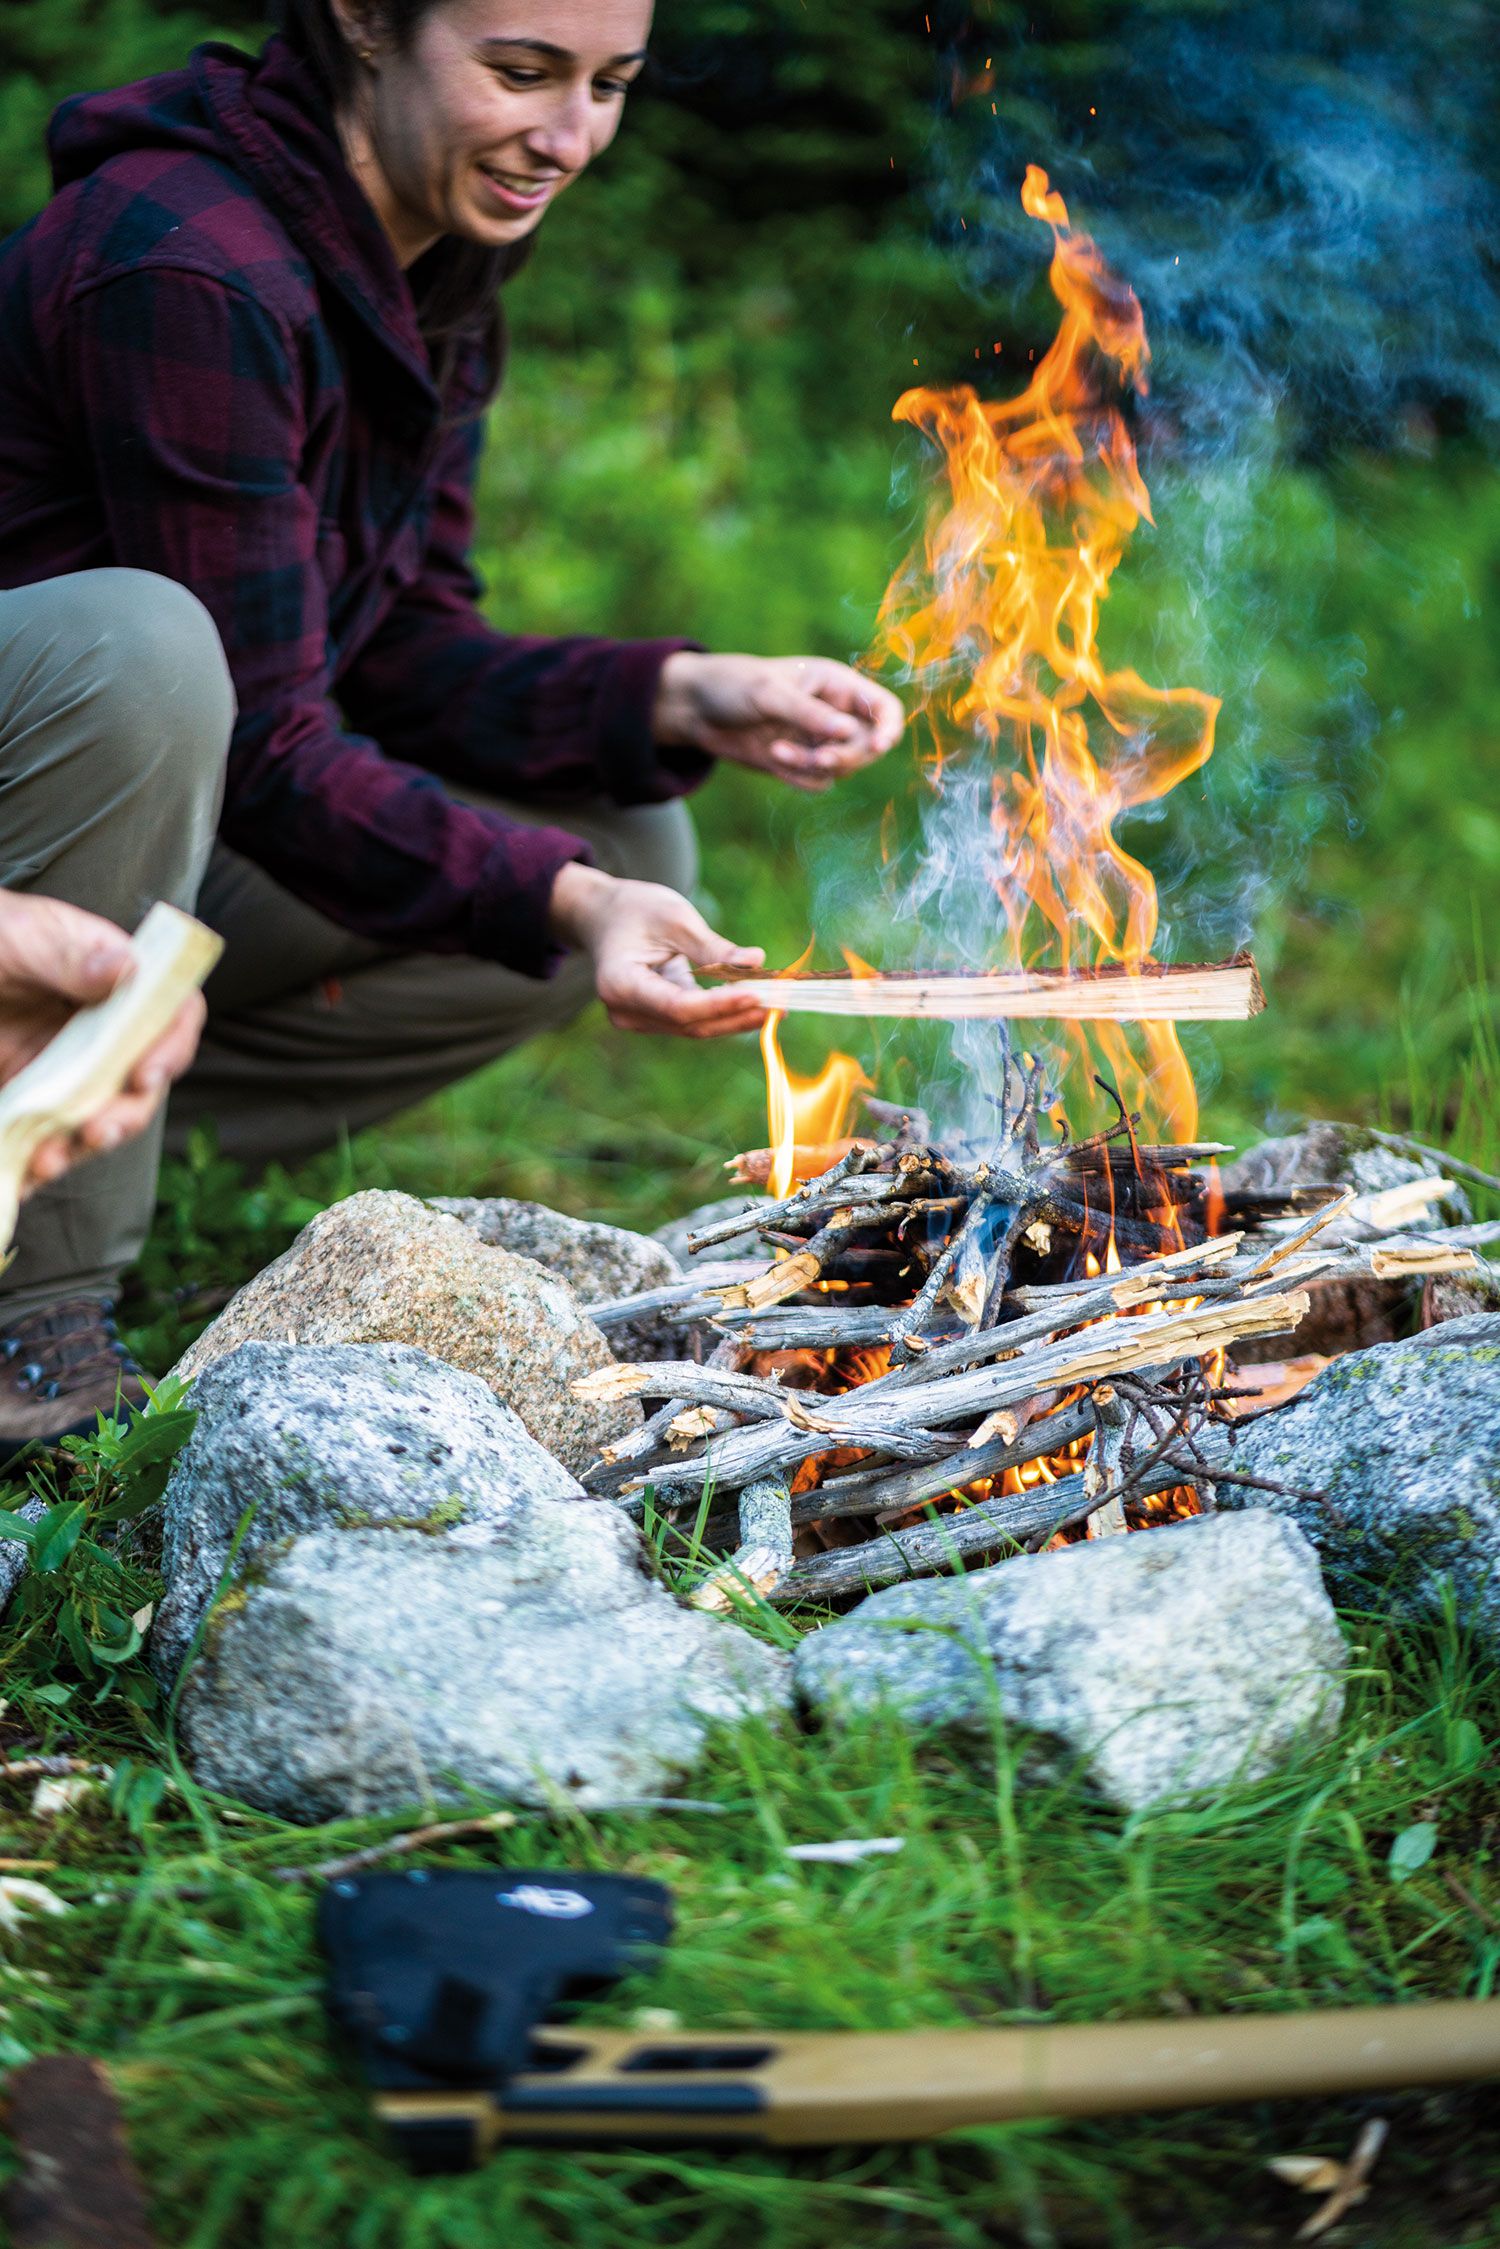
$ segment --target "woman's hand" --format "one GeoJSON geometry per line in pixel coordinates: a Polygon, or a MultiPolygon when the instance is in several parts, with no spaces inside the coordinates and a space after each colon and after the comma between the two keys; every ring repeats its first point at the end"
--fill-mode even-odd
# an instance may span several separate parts
{"type": "MultiPolygon", "coordinates": [[[[7,1082],[46,1045],[78,1007],[104,1000],[133,970],[128,938],[117,926],[80,908],[47,897],[0,891],[0,1082],[7,1082]]],[[[71,1135],[56,1135],[39,1145],[27,1173],[26,1189],[47,1183],[89,1155],[116,1148],[145,1129],[171,1081],[185,1071],[196,1050],[204,1019],[204,1001],[196,993],[180,1010],[164,1036],[138,1064],[120,1094],[104,1104],[71,1135]]]]}
{"type": "Polygon", "coordinates": [[[688,900],[665,886],[615,878],[576,861],[560,869],[551,896],[549,926],[555,939],[590,953],[597,991],[613,1024],[621,1029],[705,1038],[758,1029],[765,1018],[760,1005],[734,989],[700,990],[694,982],[692,967],[732,967],[755,970],[765,963],[762,949],[737,947],[715,934],[688,900]]]}
{"type": "Polygon", "coordinates": [[[889,751],[901,735],[906,717],[897,696],[844,664],[819,658],[776,658],[679,652],[669,657],[662,671],[655,713],[655,737],[664,744],[690,746],[777,776],[802,789],[816,793],[889,751]]]}

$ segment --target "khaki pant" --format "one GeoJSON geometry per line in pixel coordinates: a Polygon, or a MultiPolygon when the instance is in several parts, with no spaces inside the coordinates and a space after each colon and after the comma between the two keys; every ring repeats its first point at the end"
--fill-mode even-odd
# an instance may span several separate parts
{"type": "MultiPolygon", "coordinates": [[[[472,958],[395,953],[341,929],[214,840],[234,705],[217,633],[201,604],[179,584],[143,573],[107,568],[0,594],[0,886],[63,898],[132,928],[158,897],[198,913],[226,938],[226,953],[208,984],[209,1022],[195,1066],[174,1092],[164,1125],[30,1198],[23,1209],[14,1260],[0,1282],[0,1324],[69,1295],[110,1293],[146,1238],[162,1144],[180,1150],[193,1126],[211,1123],[224,1152],[254,1168],[274,1159],[295,1162],[423,1098],[581,1009],[591,991],[586,961],[572,956],[555,978],[542,983],[472,958]]],[[[691,890],[697,867],[692,825],[681,804],[623,809],[603,802],[511,804],[465,792],[518,818],[564,826],[588,840],[606,870],[691,890]]]]}

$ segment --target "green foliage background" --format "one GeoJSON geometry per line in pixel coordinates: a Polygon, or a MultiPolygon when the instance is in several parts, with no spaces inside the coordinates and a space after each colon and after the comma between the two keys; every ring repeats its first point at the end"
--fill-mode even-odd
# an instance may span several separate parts
{"type": "MultiPolygon", "coordinates": [[[[921,466],[895,442],[888,410],[907,381],[972,377],[976,350],[1000,369],[1051,332],[1040,249],[1029,287],[1001,302],[971,293],[960,247],[934,237],[929,190],[984,149],[991,98],[1013,139],[1054,130],[1034,91],[1077,109],[1080,87],[1104,88],[1127,10],[1107,3],[980,7],[955,35],[970,64],[1018,47],[1025,15],[1028,111],[1004,78],[953,107],[948,66],[921,8],[780,0],[672,0],[660,15],[661,77],[636,98],[617,147],[559,209],[509,303],[515,348],[485,467],[480,554],[494,617],[515,628],[691,633],[716,647],[856,653],[921,492],[921,466]]],[[[1500,864],[1500,657],[1486,611],[1500,561],[1500,497],[1480,448],[1418,431],[1401,445],[1308,467],[1283,456],[1190,476],[1163,462],[1155,532],[1142,532],[1119,580],[1107,627],[1116,656],[1226,697],[1212,791],[1131,842],[1158,866],[1183,951],[1205,906],[1243,896],[1272,998],[1267,1018],[1197,1042],[1214,1124],[1229,1138],[1296,1109],[1441,1113],[1489,1001],[1476,939],[1500,864]]],[[[714,1178],[710,1151],[757,1135],[760,1073],[753,1051],[665,1047],[590,1028],[540,1045],[354,1152],[357,1176],[530,1191],[618,1216],[645,1218],[714,1178]]],[[[831,870],[857,892],[883,802],[910,782],[889,766],[819,805],[726,771],[699,798],[707,900],[730,932],[791,958],[825,909],[831,870]]],[[[12,0],[0,24],[0,219],[18,223],[45,195],[41,126],[61,94],[174,65],[200,36],[258,37],[255,15],[229,0],[214,12],[128,0],[12,0]]]]}
{"type": "MultiPolygon", "coordinates": [[[[672,0],[659,14],[660,78],[635,99],[617,147],[560,207],[510,301],[515,347],[485,466],[480,552],[493,616],[515,628],[693,633],[713,647],[857,652],[921,491],[921,465],[895,441],[888,410],[907,381],[972,377],[976,350],[1003,368],[1051,332],[1040,247],[1029,286],[999,302],[971,292],[961,249],[930,220],[936,179],[984,151],[992,100],[1013,142],[1107,83],[1128,10],[1107,0],[979,7],[964,21],[885,1],[853,11],[802,0],[672,0]],[[1000,49],[999,82],[952,104],[951,55],[976,68],[1000,49]],[[1026,57],[1025,98],[1005,80],[1004,53],[1026,57]]],[[[1118,581],[1107,630],[1117,658],[1224,694],[1221,744],[1207,796],[1127,839],[1158,867],[1182,951],[1209,908],[1244,900],[1273,1001],[1266,1019],[1197,1042],[1214,1124],[1229,1137],[1296,1109],[1441,1113],[1489,1001],[1477,937],[1500,864],[1500,658],[1485,609],[1500,565],[1500,499],[1492,467],[1473,441],[1441,444],[1423,427],[1392,446],[1307,467],[1282,454],[1195,474],[1161,463],[1156,532],[1143,531],[1118,581]]],[[[591,1027],[531,1049],[354,1156],[359,1175],[509,1187],[636,1218],[676,1201],[684,1166],[711,1180],[708,1149],[756,1136],[760,1078],[754,1052],[667,1048],[591,1027]]],[[[729,931],[791,958],[826,907],[831,871],[858,892],[883,802],[911,779],[888,767],[819,805],[726,771],[698,799],[708,901],[729,931]]],[[[259,37],[256,14],[230,0],[214,12],[129,0],[12,0],[0,25],[0,219],[19,222],[45,195],[41,125],[61,94],[176,64],[199,36],[259,37]]]]}
{"type": "MultiPolygon", "coordinates": [[[[992,101],[1022,140],[1029,116],[1005,75],[954,104],[951,53],[978,70],[986,44],[1024,57],[1039,147],[1085,88],[1104,86],[1125,10],[1113,0],[979,8],[964,22],[886,0],[857,10],[789,0],[671,0],[658,19],[664,72],[633,101],[620,142],[557,211],[509,302],[516,348],[490,436],[479,554],[495,619],[528,630],[686,631],[717,647],[857,653],[920,495],[920,465],[896,443],[887,411],[906,382],[972,377],[976,350],[1002,368],[1051,331],[1042,264],[1002,301],[972,292],[962,250],[930,220],[939,172],[979,160],[992,101]]],[[[1500,562],[1500,501],[1479,446],[1418,433],[1417,444],[1302,467],[1285,457],[1192,476],[1163,465],[1156,533],[1142,533],[1115,590],[1108,631],[1119,659],[1219,690],[1227,706],[1206,797],[1129,840],[1158,866],[1183,950],[1202,904],[1245,897],[1272,999],[1263,1023],[1198,1041],[1213,1123],[1229,1137],[1300,1108],[1349,1112],[1442,1110],[1471,1047],[1481,914],[1500,872],[1499,656],[1486,608],[1500,562]]],[[[641,1218],[714,1176],[707,1151],[757,1136],[757,1057],[724,1047],[705,1059],[595,1027],[536,1048],[354,1154],[357,1174],[529,1191],[641,1218]]],[[[789,959],[818,919],[831,867],[857,889],[882,804],[910,778],[890,768],[816,806],[727,770],[699,798],[706,898],[726,928],[789,959]]],[[[259,37],[254,11],[181,9],[147,0],[11,0],[0,26],[0,219],[16,224],[45,197],[42,121],[62,93],[175,65],[199,36],[259,37]]]]}

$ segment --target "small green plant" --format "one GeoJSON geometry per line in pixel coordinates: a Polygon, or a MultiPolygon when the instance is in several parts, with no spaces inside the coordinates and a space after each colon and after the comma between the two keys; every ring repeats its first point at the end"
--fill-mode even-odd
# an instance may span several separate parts
{"type": "Polygon", "coordinates": [[[278,1165],[251,1182],[240,1165],[220,1152],[210,1131],[194,1130],[184,1154],[162,1165],[153,1231],[133,1272],[128,1276],[120,1310],[121,1326],[133,1352],[147,1370],[169,1368],[245,1279],[280,1255],[312,1217],[351,1185],[325,1164],[318,1176],[319,1194],[293,1182],[278,1165]]]}
{"type": "Polygon", "coordinates": [[[156,1685],[140,1657],[158,1584],[130,1535],[130,1527],[159,1502],[173,1463],[192,1431],[197,1415],[181,1403],[182,1385],[172,1382],[157,1387],[146,1409],[122,1425],[102,1419],[95,1434],[65,1439],[57,1452],[30,1465],[21,1481],[0,1493],[0,1538],[25,1547],[27,1568],[8,1611],[0,1674],[14,1699],[56,1711],[82,1700],[96,1705],[118,1697],[138,1712],[150,1711],[156,1700],[156,1685]]]}

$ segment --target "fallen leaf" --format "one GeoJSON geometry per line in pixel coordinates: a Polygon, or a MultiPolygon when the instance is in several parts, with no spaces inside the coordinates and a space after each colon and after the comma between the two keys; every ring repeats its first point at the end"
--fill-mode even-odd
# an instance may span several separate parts
{"type": "Polygon", "coordinates": [[[1335,2159],[1310,2155],[1289,2155],[1270,2159],[1265,2167],[1286,2183],[1306,2193],[1327,2193],[1340,2184],[1343,2176],[1343,2166],[1335,2159]]]}
{"type": "Polygon", "coordinates": [[[38,1916],[62,1914],[69,1910],[67,1903],[44,1885],[36,1881],[14,1876],[0,1876],[0,1930],[8,1934],[15,1934],[27,1920],[38,1916]]]}
{"type": "Polygon", "coordinates": [[[30,1813],[35,1820],[46,1820],[71,1811],[97,1791],[98,1783],[85,1776],[42,1778],[37,1784],[30,1802],[30,1813]]]}
{"type": "Polygon", "coordinates": [[[1300,2241],[1315,2239],[1332,2229],[1349,2209],[1365,2199],[1369,2192],[1369,2178],[1389,2131],[1387,2120],[1376,2118],[1368,2121],[1362,2129],[1348,2163],[1341,2168],[1341,2176],[1324,2203],[1299,2230],[1297,2237],[1300,2241]]]}
{"type": "Polygon", "coordinates": [[[1436,1848],[1438,1833],[1437,1825],[1427,1819],[1410,1824],[1393,1839],[1388,1856],[1388,1868],[1392,1879],[1399,1882],[1419,1871],[1429,1863],[1436,1848]]]}

